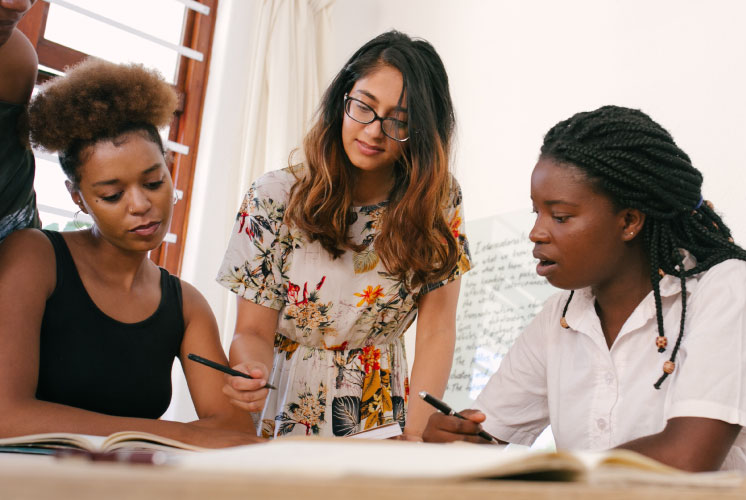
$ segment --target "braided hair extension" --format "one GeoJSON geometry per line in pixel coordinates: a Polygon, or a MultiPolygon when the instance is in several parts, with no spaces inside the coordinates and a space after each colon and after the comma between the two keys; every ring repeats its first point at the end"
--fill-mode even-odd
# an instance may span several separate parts
{"type": "MultiPolygon", "coordinates": [[[[669,359],[663,366],[663,374],[654,385],[657,390],[672,371],[683,336],[686,312],[686,278],[704,271],[728,259],[746,260],[746,251],[734,243],[729,229],[715,212],[712,204],[701,196],[702,175],[692,164],[690,158],[679,148],[666,130],[641,111],[617,106],[605,106],[593,111],[579,113],[557,124],[546,133],[540,156],[578,167],[609,196],[617,208],[635,208],[647,215],[642,233],[650,261],[650,277],[654,294],[658,331],[656,342],[659,352],[664,352],[666,345],[659,283],[666,273],[680,278],[682,308],[679,333],[669,359]],[[689,251],[696,259],[696,266],[685,270],[681,248],[689,251]]],[[[565,305],[565,312],[572,298],[572,292],[565,305]]]]}

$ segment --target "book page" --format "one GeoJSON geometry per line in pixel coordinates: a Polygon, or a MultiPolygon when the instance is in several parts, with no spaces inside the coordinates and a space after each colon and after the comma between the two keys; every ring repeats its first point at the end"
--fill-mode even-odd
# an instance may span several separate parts
{"type": "Polygon", "coordinates": [[[280,439],[269,442],[181,456],[179,466],[198,469],[212,469],[224,471],[239,471],[256,475],[307,477],[327,479],[358,477],[430,479],[506,477],[546,471],[564,471],[570,478],[582,472],[583,464],[573,458],[561,454],[526,450],[511,450],[499,445],[478,445],[467,443],[434,444],[403,441],[377,441],[350,439],[280,439]]]}
{"type": "Polygon", "coordinates": [[[386,439],[398,436],[402,434],[401,427],[398,422],[392,422],[387,424],[344,436],[344,438],[365,439],[386,439]]]}
{"type": "Polygon", "coordinates": [[[20,446],[54,448],[77,448],[90,451],[111,451],[121,449],[172,450],[177,449],[199,451],[209,450],[205,448],[149,433],[137,431],[123,431],[106,436],[102,436],[68,433],[47,433],[22,436],[0,439],[0,446],[20,446]]]}
{"type": "Polygon", "coordinates": [[[0,446],[22,446],[52,448],[77,448],[92,451],[101,450],[106,437],[100,436],[70,433],[43,433],[30,435],[13,437],[0,439],[0,446]]]}
{"type": "Polygon", "coordinates": [[[150,433],[135,431],[122,431],[109,435],[102,444],[102,448],[106,451],[111,451],[123,449],[171,450],[178,449],[196,451],[205,451],[209,449],[150,433]]]}
{"type": "Polygon", "coordinates": [[[527,480],[582,481],[601,484],[642,484],[732,487],[741,485],[742,475],[733,472],[689,473],[672,468],[647,457],[628,450],[614,450],[602,452],[554,452],[526,449],[519,449],[496,445],[479,445],[461,442],[443,444],[400,441],[378,441],[310,438],[282,438],[266,443],[230,448],[180,456],[176,466],[189,469],[212,470],[279,477],[326,479],[356,478],[442,480],[464,479],[515,478],[527,480]]]}
{"type": "Polygon", "coordinates": [[[743,475],[735,471],[723,471],[691,473],[669,466],[646,456],[629,450],[621,449],[613,449],[604,451],[582,451],[573,453],[585,465],[586,471],[585,481],[595,484],[614,485],[647,484],[695,487],[737,487],[741,485],[743,480],[743,475]]]}

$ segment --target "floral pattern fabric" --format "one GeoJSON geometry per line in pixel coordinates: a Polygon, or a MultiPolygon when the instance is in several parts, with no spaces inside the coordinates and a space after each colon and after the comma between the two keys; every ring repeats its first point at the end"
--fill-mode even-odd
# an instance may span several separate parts
{"type": "Polygon", "coordinates": [[[468,243],[463,232],[460,188],[454,180],[446,216],[462,253],[457,266],[445,280],[412,290],[387,273],[374,249],[374,241],[387,203],[352,208],[350,230],[353,241],[367,245],[360,253],[350,250],[334,261],[318,242],[312,242],[298,230],[285,224],[283,218],[289,192],[295,180],[291,168],[267,173],[254,183],[246,195],[237,215],[233,233],[217,278],[219,283],[245,299],[279,311],[276,333],[274,362],[269,382],[279,388],[270,392],[258,425],[258,434],[270,437],[292,434],[331,436],[343,436],[395,421],[404,426],[408,393],[408,377],[403,335],[416,316],[418,297],[457,278],[471,267],[468,243]]]}

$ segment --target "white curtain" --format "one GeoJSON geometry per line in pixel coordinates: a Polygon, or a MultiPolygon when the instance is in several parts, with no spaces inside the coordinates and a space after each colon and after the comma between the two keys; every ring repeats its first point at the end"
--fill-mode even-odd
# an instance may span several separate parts
{"type": "Polygon", "coordinates": [[[287,166],[289,151],[298,146],[311,121],[327,79],[324,56],[329,52],[325,35],[329,33],[329,9],[334,0],[264,0],[259,17],[253,54],[250,61],[253,69],[248,89],[248,100],[245,110],[241,163],[243,167],[242,186],[246,186],[259,175],[264,172],[287,166]]]}
{"type": "MultiPolygon", "coordinates": [[[[330,32],[330,8],[334,0],[221,0],[219,5],[204,113],[189,216],[189,224],[181,276],[200,290],[207,299],[215,314],[224,345],[229,345],[235,322],[235,296],[215,283],[215,276],[228,240],[242,196],[253,181],[264,172],[285,167],[291,150],[300,146],[320,100],[321,94],[332,76],[329,71],[330,52],[327,37],[330,32]]],[[[195,416],[181,371],[177,365],[174,370],[174,398],[165,418],[187,420],[195,416]]]]}

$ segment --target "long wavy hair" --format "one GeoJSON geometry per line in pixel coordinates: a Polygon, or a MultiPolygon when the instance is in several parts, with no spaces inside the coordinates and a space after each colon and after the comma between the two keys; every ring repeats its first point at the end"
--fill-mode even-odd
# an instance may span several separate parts
{"type": "Polygon", "coordinates": [[[410,136],[407,145],[394,168],[395,182],[381,222],[381,230],[374,243],[375,249],[387,271],[409,287],[415,287],[443,279],[456,265],[458,258],[458,245],[445,219],[444,210],[449,198],[452,180],[449,170],[449,160],[455,122],[447,75],[443,63],[431,44],[396,31],[390,31],[377,36],[355,52],[324,93],[315,123],[303,142],[305,165],[291,191],[285,219],[305,232],[312,241],[318,241],[336,259],[348,249],[359,251],[364,247],[353,243],[348,233],[356,173],[342,145],[343,99],[357,81],[384,65],[395,68],[402,73],[410,136]]]}

